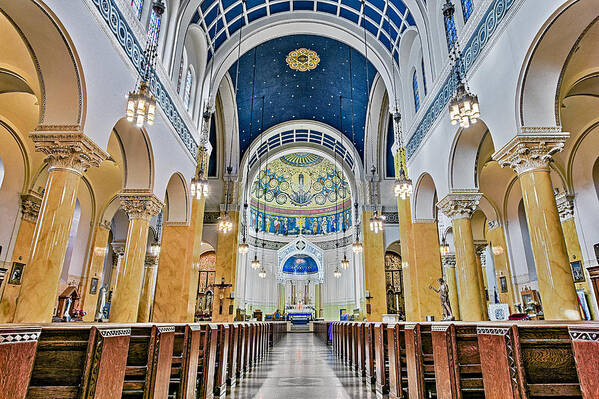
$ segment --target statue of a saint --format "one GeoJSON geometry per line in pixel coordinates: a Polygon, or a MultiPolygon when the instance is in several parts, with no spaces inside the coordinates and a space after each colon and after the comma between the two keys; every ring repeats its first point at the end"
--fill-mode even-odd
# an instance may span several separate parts
{"type": "Polygon", "coordinates": [[[450,303],[449,298],[449,289],[447,284],[442,277],[437,280],[440,283],[439,288],[435,289],[434,287],[430,286],[428,287],[440,295],[441,304],[442,308],[443,316],[443,321],[456,320],[452,312],[450,303]]]}
{"type": "Polygon", "coordinates": [[[102,286],[100,290],[99,295],[100,299],[95,318],[95,320],[100,321],[104,320],[104,315],[103,313],[106,302],[106,295],[107,291],[106,286],[102,286]]]}

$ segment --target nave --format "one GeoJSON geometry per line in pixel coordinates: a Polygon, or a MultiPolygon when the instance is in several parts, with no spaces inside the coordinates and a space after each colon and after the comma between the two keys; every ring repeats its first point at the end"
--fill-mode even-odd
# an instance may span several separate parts
{"type": "Polygon", "coordinates": [[[287,333],[271,351],[268,358],[261,363],[237,386],[232,388],[226,398],[237,399],[272,399],[277,398],[294,399],[298,398],[357,399],[375,398],[376,394],[361,378],[356,376],[354,372],[346,367],[339,358],[334,356],[330,345],[327,345],[315,335],[310,333],[287,333]]]}

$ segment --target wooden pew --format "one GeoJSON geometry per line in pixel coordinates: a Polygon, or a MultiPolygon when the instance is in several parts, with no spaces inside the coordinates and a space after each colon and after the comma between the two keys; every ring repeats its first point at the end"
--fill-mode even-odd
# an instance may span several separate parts
{"type": "Polygon", "coordinates": [[[419,397],[431,397],[436,396],[436,390],[433,348],[430,323],[426,324],[414,323],[406,323],[404,329],[406,359],[408,383],[408,389],[410,396],[419,397]]]}
{"type": "Polygon", "coordinates": [[[599,325],[592,325],[570,326],[568,329],[571,341],[581,390],[584,398],[599,398],[599,325]]]}
{"type": "Polygon", "coordinates": [[[229,349],[229,335],[230,333],[228,324],[217,324],[218,333],[217,337],[216,354],[215,358],[216,362],[215,366],[214,385],[214,396],[217,398],[222,397],[226,394],[228,357],[229,349]]]}
{"type": "Polygon", "coordinates": [[[358,352],[359,348],[359,344],[358,329],[359,323],[354,321],[351,325],[352,340],[351,344],[352,348],[352,368],[357,375],[359,368],[358,359],[359,355],[358,352]]]}
{"type": "Polygon", "coordinates": [[[376,380],[375,387],[377,395],[386,395],[389,389],[388,380],[389,376],[388,353],[388,345],[386,328],[387,328],[386,323],[375,323],[374,328],[375,354],[375,360],[376,380]]]}
{"type": "Polygon", "coordinates": [[[365,345],[365,373],[366,381],[374,385],[376,381],[375,358],[375,342],[374,323],[365,323],[364,329],[365,345]]]}
{"type": "Polygon", "coordinates": [[[208,337],[206,325],[193,324],[184,326],[184,333],[182,341],[180,381],[177,399],[190,399],[195,398],[196,386],[203,381],[200,377],[198,381],[198,375],[203,375],[204,361],[204,352],[207,346],[207,339],[208,337]]]}
{"type": "Polygon", "coordinates": [[[236,378],[238,355],[238,345],[239,325],[235,323],[229,323],[229,345],[228,347],[229,351],[227,359],[228,359],[227,376],[227,385],[231,387],[236,386],[236,378]]]}
{"type": "Polygon", "coordinates": [[[389,399],[403,398],[407,398],[408,379],[407,372],[404,329],[404,324],[396,323],[387,325],[388,358],[389,357],[389,399]]]}
{"type": "MultiPolygon", "coordinates": [[[[39,328],[30,329],[29,339],[23,339],[21,344],[5,344],[7,338],[14,335],[10,332],[11,328],[3,329],[3,355],[14,354],[15,349],[23,352],[18,355],[24,361],[20,366],[14,363],[2,369],[13,374],[11,370],[19,370],[19,373],[0,384],[12,384],[25,378],[21,371],[30,366],[32,350],[36,350],[35,359],[28,388],[26,384],[21,386],[14,396],[11,392],[6,398],[23,397],[23,390],[27,389],[26,398],[35,399],[59,398],[63,399],[84,397],[89,398],[107,398],[121,397],[131,329],[127,327],[97,328],[90,325],[79,325],[60,326],[49,325],[43,327],[35,347],[35,333],[39,328]]],[[[21,327],[16,331],[23,331],[21,327]]],[[[14,338],[10,342],[17,342],[14,338]]]]}
{"type": "Polygon", "coordinates": [[[439,325],[433,325],[431,329],[431,333],[433,348],[434,363],[437,393],[439,398],[450,399],[455,399],[461,397],[460,386],[460,374],[456,336],[455,328],[455,324],[443,324],[439,325]]]}
{"type": "Polygon", "coordinates": [[[365,323],[361,322],[357,323],[356,332],[355,336],[356,336],[358,341],[357,350],[357,367],[355,368],[356,374],[361,377],[365,377],[365,323]]]}
{"type": "Polygon", "coordinates": [[[245,322],[247,323],[243,323],[244,333],[243,337],[244,343],[243,359],[242,363],[243,369],[243,377],[250,369],[250,344],[251,340],[250,338],[251,332],[250,323],[245,322]]]}
{"type": "Polygon", "coordinates": [[[27,390],[34,365],[34,361],[39,338],[42,331],[40,327],[24,327],[20,328],[4,327],[0,327],[0,398],[5,399],[9,398],[8,393],[11,398],[22,399],[26,398],[27,390]]]}

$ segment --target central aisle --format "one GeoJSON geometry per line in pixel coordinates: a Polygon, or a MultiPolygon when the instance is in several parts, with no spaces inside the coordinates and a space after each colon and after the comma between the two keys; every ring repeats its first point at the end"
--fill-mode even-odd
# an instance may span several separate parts
{"type": "Polygon", "coordinates": [[[324,398],[328,399],[367,398],[376,398],[375,393],[358,377],[347,369],[317,337],[310,333],[288,333],[271,351],[266,359],[235,387],[226,398],[245,399],[255,398],[260,399],[309,399],[324,398]]]}

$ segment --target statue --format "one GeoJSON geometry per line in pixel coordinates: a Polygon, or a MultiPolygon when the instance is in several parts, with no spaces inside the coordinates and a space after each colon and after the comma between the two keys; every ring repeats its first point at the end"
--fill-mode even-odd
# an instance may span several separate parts
{"type": "Polygon", "coordinates": [[[103,313],[106,302],[106,295],[107,291],[106,286],[102,286],[99,293],[100,301],[97,309],[97,313],[94,320],[101,321],[105,318],[103,313]]]}
{"type": "Polygon", "coordinates": [[[447,284],[442,277],[436,281],[438,281],[440,285],[438,289],[435,289],[432,285],[428,287],[440,295],[441,305],[442,306],[443,318],[442,320],[445,321],[456,320],[452,312],[451,307],[449,300],[449,289],[447,284]]]}

